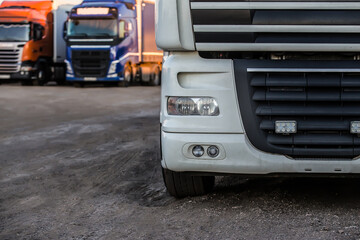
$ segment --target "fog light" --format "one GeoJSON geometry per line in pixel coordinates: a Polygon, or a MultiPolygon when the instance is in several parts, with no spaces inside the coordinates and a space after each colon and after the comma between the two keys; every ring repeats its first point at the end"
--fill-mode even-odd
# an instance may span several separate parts
{"type": "Polygon", "coordinates": [[[297,122],[295,121],[276,121],[275,124],[275,132],[279,134],[292,134],[297,132],[297,122]]]}
{"type": "Polygon", "coordinates": [[[192,154],[196,157],[202,157],[204,154],[204,148],[202,146],[198,145],[194,146],[192,150],[192,154]]]}
{"type": "Polygon", "coordinates": [[[209,148],[208,146],[207,153],[208,155],[213,158],[217,157],[219,155],[219,151],[218,147],[214,146],[210,146],[209,148]]]}
{"type": "Polygon", "coordinates": [[[351,126],[350,130],[352,134],[360,134],[360,121],[353,121],[351,122],[351,126]]]}

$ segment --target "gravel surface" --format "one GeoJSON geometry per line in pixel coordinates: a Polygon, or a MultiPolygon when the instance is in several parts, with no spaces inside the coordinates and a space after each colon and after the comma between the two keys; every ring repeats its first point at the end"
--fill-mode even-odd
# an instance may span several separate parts
{"type": "Polygon", "coordinates": [[[15,85],[1,85],[0,90],[0,239],[287,239],[360,239],[360,179],[298,179],[284,178],[246,180],[236,177],[217,177],[215,190],[206,196],[177,200],[168,195],[162,181],[159,148],[159,120],[160,88],[154,87],[107,88],[91,87],[80,89],[69,87],[23,87],[15,85]]]}

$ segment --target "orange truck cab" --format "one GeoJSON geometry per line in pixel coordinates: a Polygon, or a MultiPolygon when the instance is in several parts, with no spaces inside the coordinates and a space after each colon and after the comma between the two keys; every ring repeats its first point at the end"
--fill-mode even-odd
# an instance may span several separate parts
{"type": "Polygon", "coordinates": [[[35,1],[33,0],[22,1],[8,0],[1,3],[0,8],[0,82],[10,80],[20,80],[23,85],[42,85],[52,79],[60,83],[65,80],[65,66],[64,61],[66,54],[65,44],[62,38],[62,28],[65,21],[71,8],[74,4],[67,4],[63,6],[56,4],[56,9],[54,9],[54,1],[48,0],[35,1]]]}

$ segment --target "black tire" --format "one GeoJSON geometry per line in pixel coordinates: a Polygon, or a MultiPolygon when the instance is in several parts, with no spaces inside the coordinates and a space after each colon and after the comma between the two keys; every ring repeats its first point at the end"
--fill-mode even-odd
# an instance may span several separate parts
{"type": "Polygon", "coordinates": [[[54,79],[57,84],[57,85],[61,86],[65,86],[67,84],[66,79],[66,77],[65,68],[61,66],[56,66],[54,69],[54,79]]]}
{"type": "Polygon", "coordinates": [[[127,88],[129,85],[130,84],[126,81],[120,81],[118,84],[119,87],[127,88]]]}
{"type": "Polygon", "coordinates": [[[205,194],[209,192],[213,189],[215,182],[215,176],[192,176],[186,173],[176,172],[162,168],[163,178],[167,189],[170,194],[171,195],[177,198],[183,198],[189,196],[200,196],[205,194]]]}
{"type": "Polygon", "coordinates": [[[128,87],[132,81],[133,78],[132,69],[130,65],[126,65],[124,68],[123,74],[124,80],[119,82],[118,86],[121,87],[128,87]]]}
{"type": "Polygon", "coordinates": [[[77,82],[73,83],[74,87],[77,88],[83,88],[84,87],[84,83],[80,82],[77,82]]]}
{"type": "Polygon", "coordinates": [[[21,80],[21,85],[24,86],[32,86],[33,84],[31,80],[21,80]]]}
{"type": "Polygon", "coordinates": [[[161,82],[161,72],[159,67],[156,67],[155,71],[154,72],[151,76],[150,83],[151,86],[159,86],[161,82]]]}
{"type": "Polygon", "coordinates": [[[44,86],[47,81],[49,76],[49,72],[47,67],[44,65],[40,65],[36,75],[36,79],[33,80],[32,83],[35,86],[44,86]]]}

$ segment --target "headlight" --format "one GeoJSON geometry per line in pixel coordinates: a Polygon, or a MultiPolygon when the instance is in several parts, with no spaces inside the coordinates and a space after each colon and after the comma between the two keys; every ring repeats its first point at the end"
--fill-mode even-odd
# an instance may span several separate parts
{"type": "Polygon", "coordinates": [[[33,70],[34,69],[30,66],[21,66],[20,71],[23,72],[28,72],[33,70]]]}
{"type": "Polygon", "coordinates": [[[116,72],[116,68],[118,63],[120,62],[118,61],[113,61],[110,66],[109,70],[109,74],[114,73],[116,72]]]}
{"type": "Polygon", "coordinates": [[[169,97],[168,99],[168,103],[167,107],[169,116],[170,115],[182,115],[186,116],[189,115],[212,116],[218,116],[219,114],[219,108],[218,104],[214,98],[206,97],[169,97]]]}
{"type": "Polygon", "coordinates": [[[70,62],[67,60],[65,60],[66,65],[67,69],[67,73],[72,74],[73,74],[73,72],[70,62]]]}

